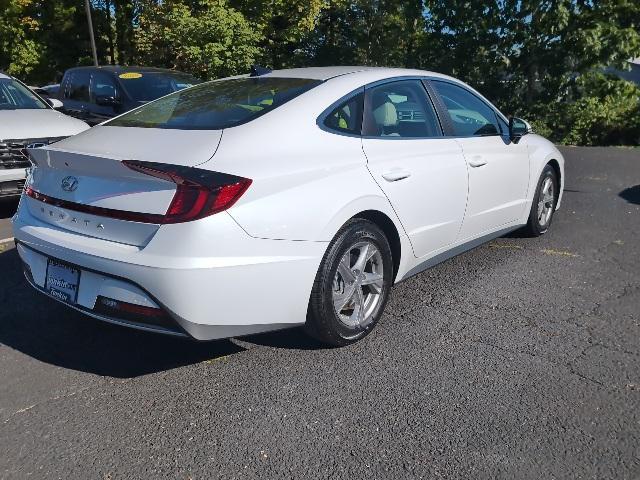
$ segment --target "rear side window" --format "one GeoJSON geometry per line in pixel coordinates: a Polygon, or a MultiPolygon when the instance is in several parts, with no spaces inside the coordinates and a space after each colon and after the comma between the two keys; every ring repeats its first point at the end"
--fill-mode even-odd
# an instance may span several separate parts
{"type": "Polygon", "coordinates": [[[336,108],[325,118],[324,123],[325,127],[338,133],[342,133],[360,135],[361,131],[362,118],[364,98],[364,94],[358,94],[343,103],[336,108]]]}
{"type": "Polygon", "coordinates": [[[90,102],[89,88],[91,73],[87,70],[80,70],[71,72],[69,81],[68,82],[64,93],[64,97],[71,100],[86,102],[90,102]]]}
{"type": "Polygon", "coordinates": [[[210,82],[189,88],[164,97],[114,119],[105,125],[113,126],[197,130],[215,130],[227,128],[248,122],[272,110],[321,83],[319,80],[292,78],[259,77],[255,78],[241,78],[210,82]]]}
{"type": "Polygon", "coordinates": [[[95,72],[92,77],[91,82],[91,96],[94,102],[99,97],[105,97],[118,98],[117,89],[114,81],[110,75],[102,72],[95,72]]]}
{"type": "Polygon", "coordinates": [[[455,136],[475,136],[498,135],[499,131],[499,127],[497,121],[497,117],[493,109],[475,95],[462,87],[446,82],[433,80],[432,84],[442,99],[449,114],[454,130],[455,136]]]}
{"type": "Polygon", "coordinates": [[[443,136],[441,131],[434,108],[421,81],[417,80],[406,80],[388,83],[367,89],[365,100],[365,110],[363,124],[363,135],[367,136],[382,137],[425,138],[443,136]]]}

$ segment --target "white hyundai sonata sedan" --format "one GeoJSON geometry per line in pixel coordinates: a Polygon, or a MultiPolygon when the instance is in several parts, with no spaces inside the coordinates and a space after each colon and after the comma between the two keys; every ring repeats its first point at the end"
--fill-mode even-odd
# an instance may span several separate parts
{"type": "Polygon", "coordinates": [[[368,335],[382,315],[392,285],[454,255],[522,226],[532,235],[545,234],[560,203],[564,174],[563,156],[549,141],[533,133],[526,122],[507,118],[479,93],[456,79],[428,71],[357,67],[334,67],[255,72],[250,76],[212,81],[161,98],[74,137],[30,152],[33,168],[13,222],[17,247],[28,280],[34,288],[96,319],[152,331],[209,340],[303,325],[311,335],[330,345],[347,345],[368,335]]]}

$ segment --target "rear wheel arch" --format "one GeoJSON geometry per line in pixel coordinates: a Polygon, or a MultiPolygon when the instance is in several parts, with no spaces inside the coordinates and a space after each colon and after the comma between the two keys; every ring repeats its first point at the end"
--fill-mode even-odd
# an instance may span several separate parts
{"type": "Polygon", "coordinates": [[[390,246],[392,255],[393,271],[393,279],[394,281],[399,268],[402,253],[399,233],[393,221],[389,216],[382,212],[377,210],[367,210],[357,213],[347,221],[355,219],[364,219],[370,221],[380,228],[386,236],[390,246]]]}

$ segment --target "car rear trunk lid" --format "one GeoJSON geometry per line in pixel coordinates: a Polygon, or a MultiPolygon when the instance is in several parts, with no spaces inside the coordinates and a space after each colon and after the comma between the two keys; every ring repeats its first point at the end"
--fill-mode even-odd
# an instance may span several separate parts
{"type": "Polygon", "coordinates": [[[65,140],[49,147],[28,150],[35,165],[29,178],[27,187],[36,192],[36,198],[25,197],[25,202],[31,214],[43,222],[84,235],[141,247],[148,243],[159,228],[158,224],[125,220],[100,215],[100,209],[106,209],[156,215],[164,215],[171,204],[177,184],[160,178],[153,177],[127,167],[122,160],[163,163],[190,167],[204,163],[214,155],[220,141],[222,131],[170,131],[155,129],[107,127],[96,127],[82,135],[65,140]],[[82,211],[73,205],[95,207],[98,213],[82,211]]]}

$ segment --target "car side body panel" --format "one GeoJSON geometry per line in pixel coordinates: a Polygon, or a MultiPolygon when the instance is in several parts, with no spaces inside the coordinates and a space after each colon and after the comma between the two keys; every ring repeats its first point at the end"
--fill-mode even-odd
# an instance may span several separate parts
{"type": "Polygon", "coordinates": [[[530,164],[527,146],[521,143],[515,143],[500,135],[491,135],[456,139],[463,149],[469,172],[469,192],[464,221],[458,236],[458,240],[466,240],[481,236],[483,232],[509,224],[521,218],[527,202],[530,164]]]}

